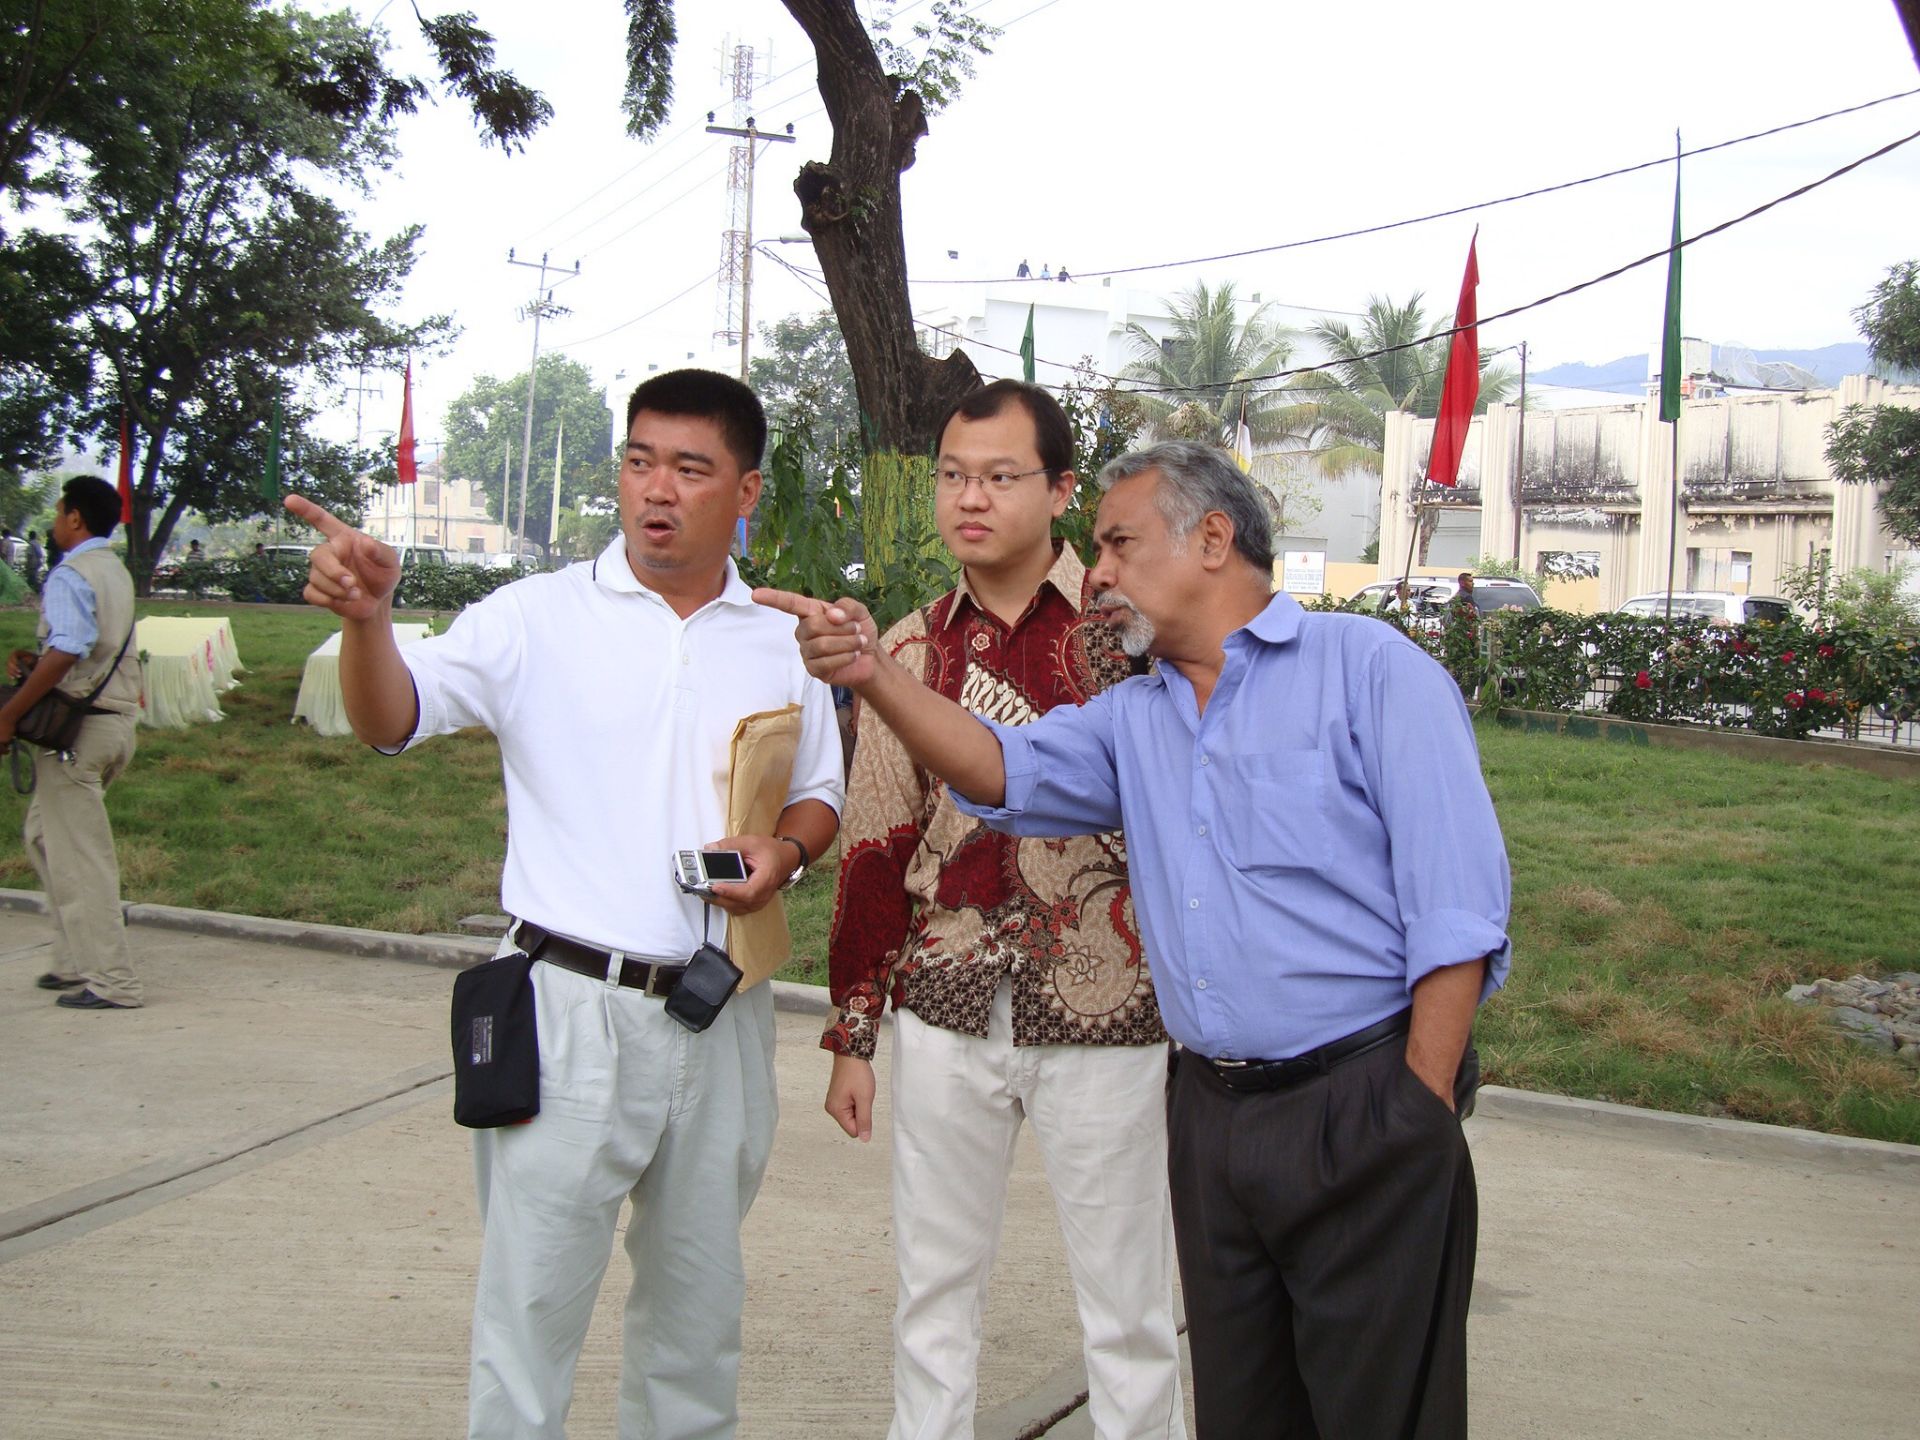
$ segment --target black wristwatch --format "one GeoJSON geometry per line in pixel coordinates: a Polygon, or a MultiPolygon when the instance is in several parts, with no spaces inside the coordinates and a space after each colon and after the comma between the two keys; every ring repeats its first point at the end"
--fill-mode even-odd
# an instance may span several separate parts
{"type": "Polygon", "coordinates": [[[811,856],[806,846],[799,840],[789,835],[778,835],[776,839],[795,847],[800,856],[800,863],[782,884],[781,889],[790,889],[800,883],[811,863],[811,856]]]}

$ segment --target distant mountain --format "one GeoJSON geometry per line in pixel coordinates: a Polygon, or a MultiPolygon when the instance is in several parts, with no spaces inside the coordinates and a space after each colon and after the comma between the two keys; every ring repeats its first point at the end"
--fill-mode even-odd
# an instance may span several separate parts
{"type": "MultiPolygon", "coordinates": [[[[1533,372],[1529,378],[1539,383],[1628,394],[1639,393],[1651,370],[1651,356],[1643,354],[1623,357],[1600,365],[1573,362],[1533,372]]],[[[1825,386],[1836,386],[1845,375],[1870,373],[1871,365],[1864,342],[1845,342],[1810,350],[1756,350],[1752,353],[1761,361],[1781,361],[1797,365],[1812,373],[1825,386]]]]}

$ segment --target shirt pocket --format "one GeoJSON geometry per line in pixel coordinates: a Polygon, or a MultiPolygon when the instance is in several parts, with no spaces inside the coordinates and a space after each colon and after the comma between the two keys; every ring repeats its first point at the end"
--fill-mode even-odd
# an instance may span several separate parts
{"type": "Polygon", "coordinates": [[[1331,828],[1327,813],[1327,757],[1319,751],[1264,751],[1230,758],[1222,767],[1227,784],[1218,794],[1218,823],[1225,857],[1238,870],[1249,872],[1292,870],[1323,871],[1331,862],[1331,828]]]}

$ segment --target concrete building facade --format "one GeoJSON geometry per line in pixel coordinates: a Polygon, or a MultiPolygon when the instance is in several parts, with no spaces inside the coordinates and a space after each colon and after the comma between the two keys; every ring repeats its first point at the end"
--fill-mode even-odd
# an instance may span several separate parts
{"type": "Polygon", "coordinates": [[[1512,405],[1492,406],[1469,427],[1458,489],[1438,490],[1423,481],[1435,421],[1399,413],[1388,415],[1380,498],[1380,578],[1400,573],[1412,541],[1416,501],[1432,528],[1425,568],[1461,567],[1477,554],[1517,559],[1530,570],[1561,564],[1595,577],[1597,608],[1612,609],[1636,594],[1667,589],[1670,547],[1674,588],[1777,594],[1783,572],[1826,554],[1835,570],[1889,570],[1920,560],[1885,528],[1874,487],[1836,483],[1824,458],[1827,427],[1851,404],[1920,407],[1920,388],[1852,375],[1837,389],[1787,393],[1729,394],[1686,400],[1678,426],[1679,492],[1675,497],[1674,428],[1659,421],[1657,400],[1524,415],[1512,405]]]}

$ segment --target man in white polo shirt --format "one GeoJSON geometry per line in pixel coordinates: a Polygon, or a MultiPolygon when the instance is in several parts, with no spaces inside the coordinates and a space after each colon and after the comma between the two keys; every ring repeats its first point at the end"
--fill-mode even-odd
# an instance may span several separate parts
{"type": "Polygon", "coordinates": [[[733,1436],[745,1284],[738,1232],[767,1162],[776,1115],[771,988],[744,987],[698,1035],[665,1014],[660,996],[705,937],[720,945],[726,915],[711,917],[672,880],[673,852],[704,847],[742,851],[750,877],[716,891],[716,909],[751,915],[834,840],[843,791],[839,746],[828,689],[806,676],[781,617],[754,606],[727,553],[737,520],[751,514],[760,492],[765,418],[748,388],[714,372],[684,370],[652,378],[633,392],[619,490],[622,533],[592,562],[517,581],[464,611],[446,635],[399,650],[390,625],[398,556],[299,496],[286,504],[328,537],[313,553],[305,598],[342,616],[342,694],[357,736],[384,751],[474,724],[493,730],[501,746],[510,819],[501,897],[534,964],[540,1055],[540,1113],[527,1124],[474,1132],[484,1239],[473,1330],[470,1437],[559,1437],[623,1198],[634,1202],[625,1240],[635,1276],[626,1307],[619,1427],[623,1440],[733,1436]],[[741,720],[797,707],[800,731],[785,799],[769,834],[726,834],[732,745],[741,720]]]}

